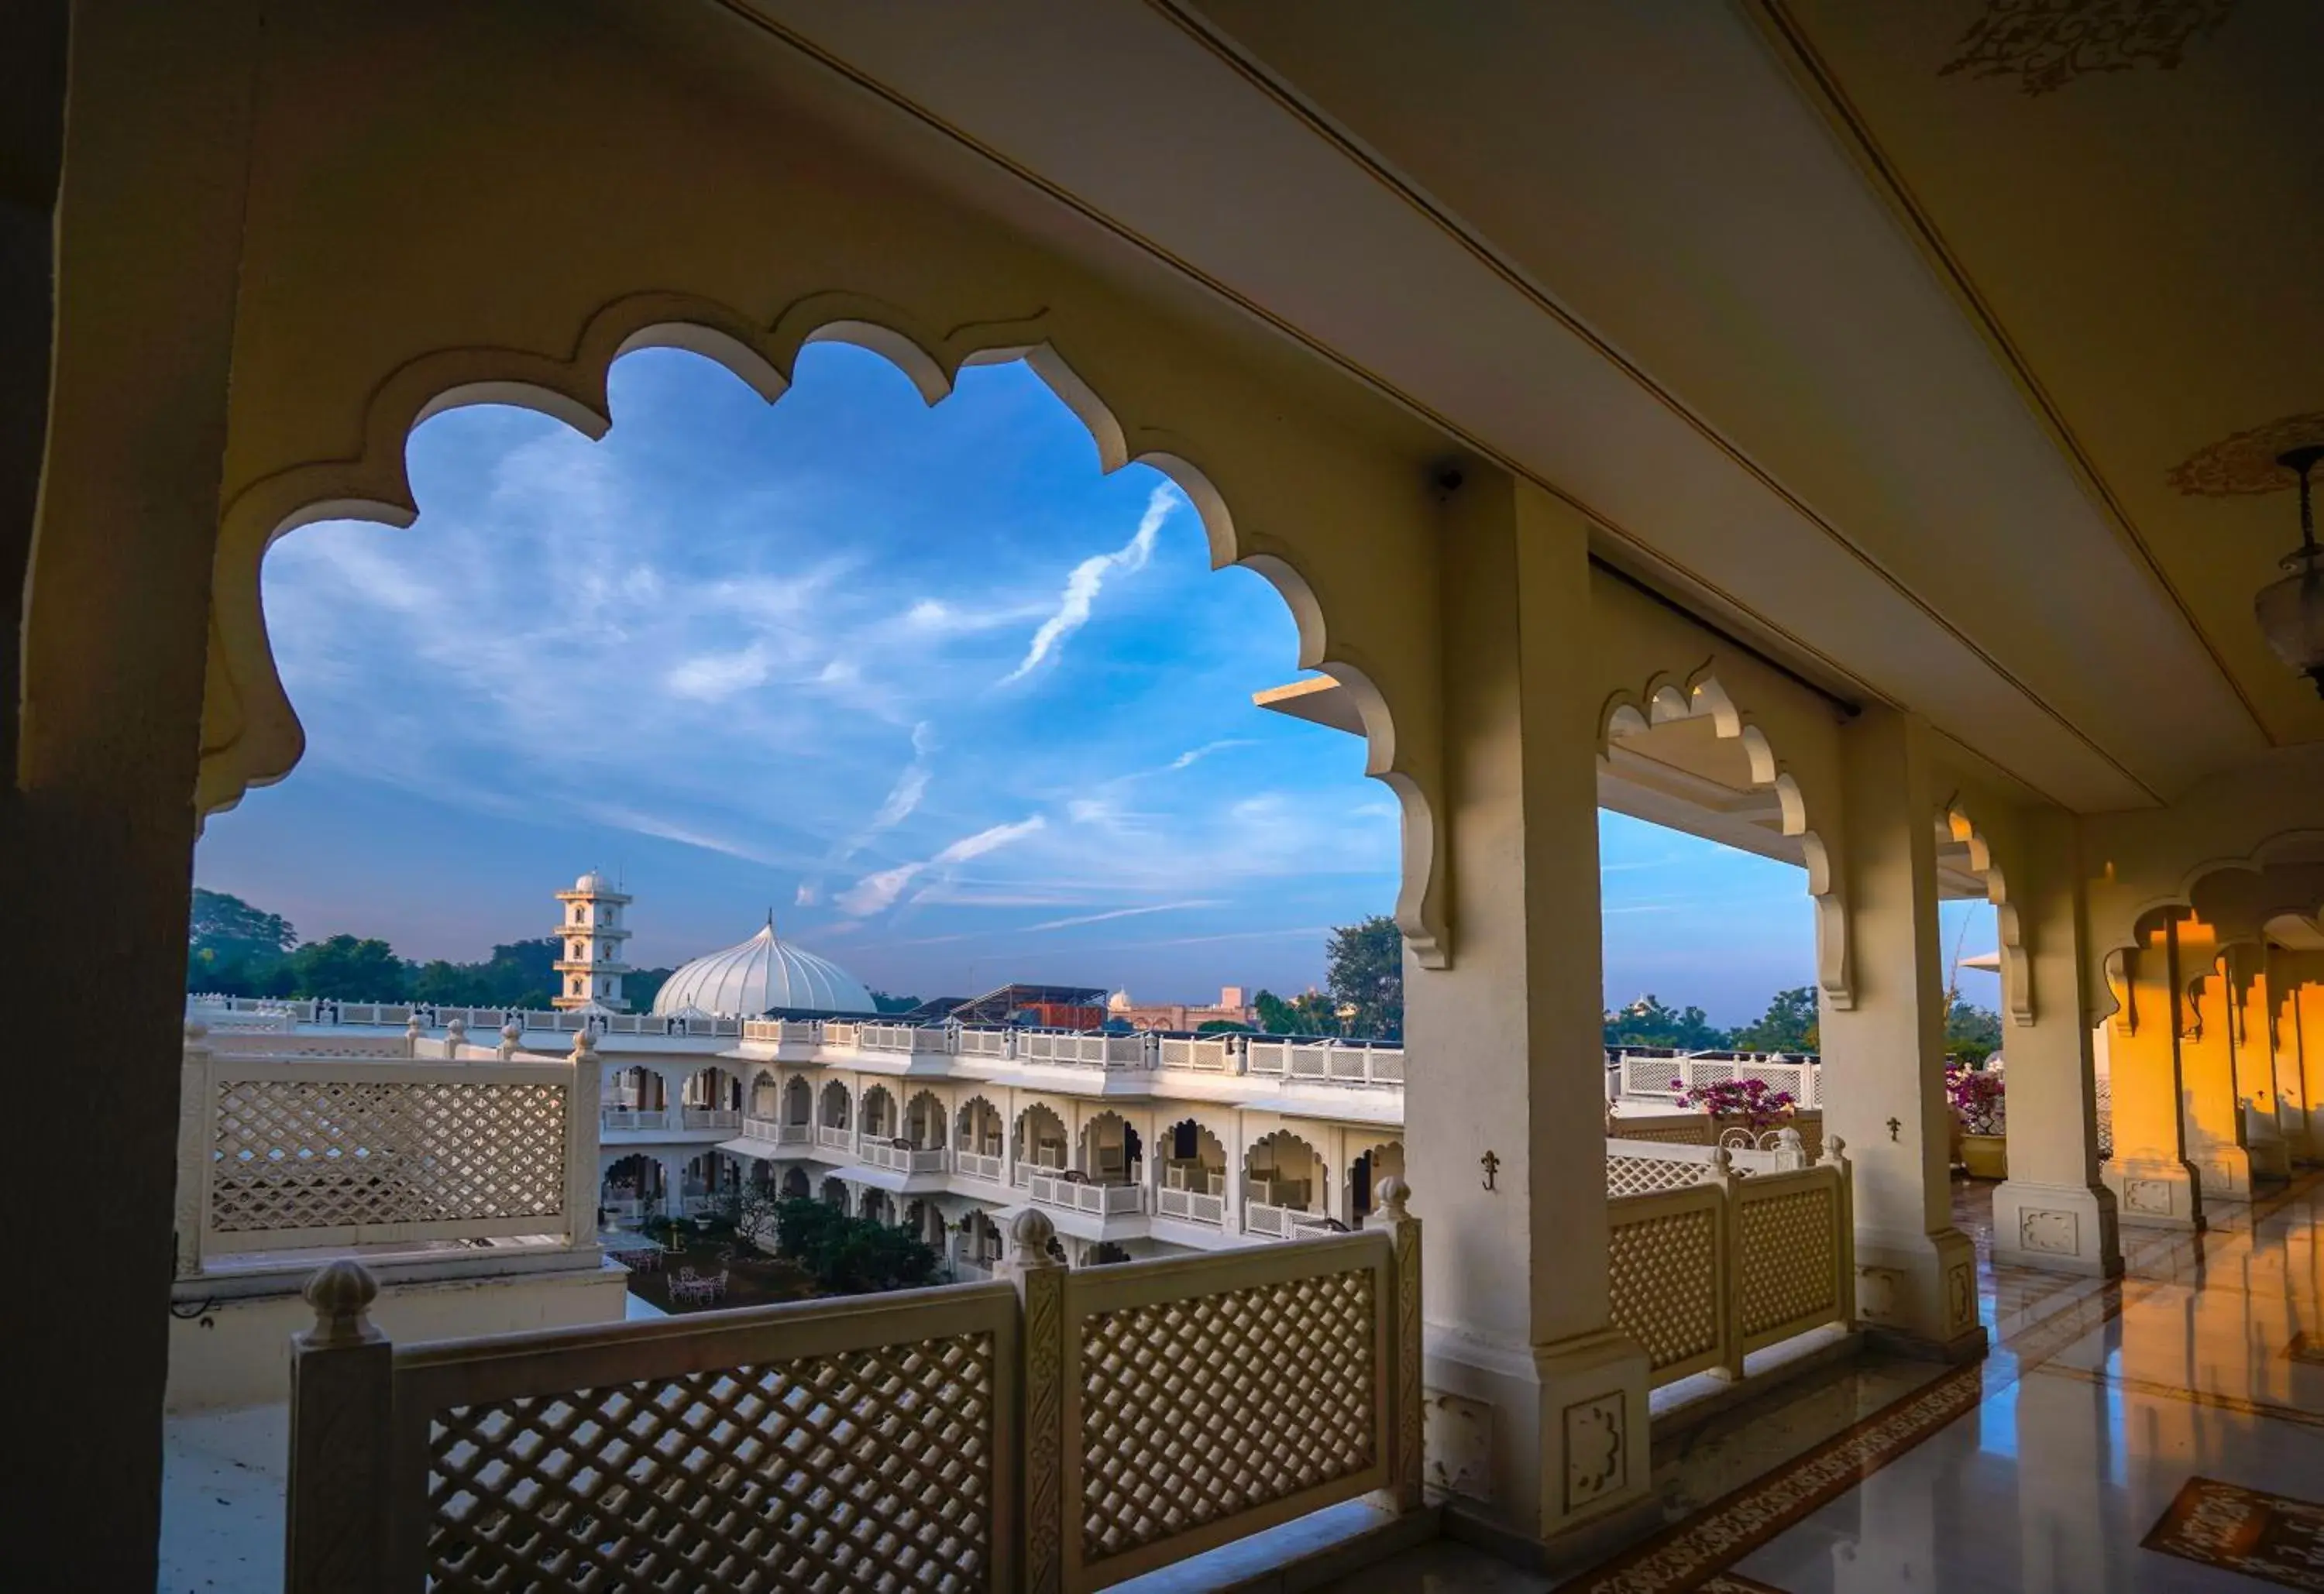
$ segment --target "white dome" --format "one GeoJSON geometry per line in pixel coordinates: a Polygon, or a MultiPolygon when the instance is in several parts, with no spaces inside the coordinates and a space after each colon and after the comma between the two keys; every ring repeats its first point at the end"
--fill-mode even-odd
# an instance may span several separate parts
{"type": "Polygon", "coordinates": [[[578,877],[573,889],[576,893],[601,893],[608,889],[603,876],[594,869],[578,877]]]}
{"type": "Polygon", "coordinates": [[[713,1015],[754,1017],[773,1009],[872,1014],[878,1010],[867,989],[835,963],[779,941],[770,917],[765,927],[747,941],[694,960],[678,968],[657,991],[650,1011],[655,1016],[673,1016],[691,1009],[713,1015]]]}

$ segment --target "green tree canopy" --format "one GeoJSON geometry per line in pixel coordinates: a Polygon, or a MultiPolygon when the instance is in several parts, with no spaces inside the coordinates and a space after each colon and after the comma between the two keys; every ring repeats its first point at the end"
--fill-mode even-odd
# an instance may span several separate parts
{"type": "Polygon", "coordinates": [[[1271,1034],[1328,1036],[1341,1033],[1341,1024],[1333,1000],[1320,992],[1309,991],[1286,1000],[1263,990],[1256,994],[1253,1005],[1259,1016],[1261,1031],[1271,1034]]]}
{"type": "Polygon", "coordinates": [[[1947,1053],[1978,1067],[2003,1046],[2001,1024],[1998,1013],[1975,1006],[1963,999],[1957,988],[1947,992],[1948,1007],[1945,1037],[1947,1053]]]}
{"type": "Polygon", "coordinates": [[[1609,1046],[1633,1046],[1704,1050],[1728,1046],[1729,1033],[1710,1024],[1703,1009],[1694,1006],[1676,1010],[1661,1002],[1658,997],[1649,993],[1623,1009],[1604,1015],[1604,1043],[1609,1046]]]}
{"type": "Polygon", "coordinates": [[[877,1012],[883,1014],[890,1014],[907,1012],[919,1006],[922,1000],[915,996],[891,994],[883,990],[874,989],[870,991],[877,1012]]]}
{"type": "Polygon", "coordinates": [[[300,947],[287,962],[295,981],[293,995],[346,1000],[395,1001],[404,999],[410,989],[410,970],[385,941],[341,934],[300,947]]]}
{"type": "Polygon", "coordinates": [[[1395,1039],[1401,1036],[1404,1004],[1403,939],[1392,917],[1376,915],[1356,924],[1334,928],[1326,947],[1326,984],[1334,1011],[1349,1037],[1395,1039]]]}
{"type": "Polygon", "coordinates": [[[1736,1049],[1757,1051],[1813,1052],[1819,1048],[1819,1009],[1816,990],[1811,986],[1781,990],[1774,996],[1766,1013],[1755,1023],[1735,1030],[1729,1042],[1736,1049]]]}

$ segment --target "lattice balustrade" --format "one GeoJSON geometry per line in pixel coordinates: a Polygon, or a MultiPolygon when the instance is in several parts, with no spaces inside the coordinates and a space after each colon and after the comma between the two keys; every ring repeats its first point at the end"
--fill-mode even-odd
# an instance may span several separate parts
{"type": "Polygon", "coordinates": [[[1711,1145],[1714,1141],[1709,1119],[1705,1117],[1695,1122],[1686,1124],[1636,1125],[1628,1120],[1616,1119],[1621,1138],[1670,1144],[1711,1145]]]}
{"type": "Polygon", "coordinates": [[[1609,1153],[1607,1159],[1607,1194],[1611,1197],[1642,1194],[1684,1187],[1707,1181],[1714,1173],[1711,1163],[1609,1153]]]}
{"type": "Polygon", "coordinates": [[[2094,1104],[2098,1153],[2102,1159],[2110,1159],[2113,1155],[2113,1101],[2110,1076],[2098,1077],[2094,1083],[2094,1104]]]}
{"type": "Polygon", "coordinates": [[[436,1411],[430,1426],[426,1564],[434,1589],[456,1590],[965,1590],[987,1588],[994,1568],[997,1374],[992,1334],[977,1332],[436,1411]]]}
{"type": "Polygon", "coordinates": [[[1376,1275],[1367,1268],[1320,1275],[1093,1314],[1082,1327],[1082,1558],[1091,1564],[1361,1471],[1379,1460],[1373,1423],[1379,1368],[1374,1341],[1376,1275]]]}
{"type": "Polygon", "coordinates": [[[1714,1203],[1632,1217],[1615,1208],[1609,1234],[1609,1276],[1612,1322],[1647,1350],[1651,1368],[1657,1370],[1716,1355],[1721,1349],[1718,1215],[1714,1203]]]}
{"type": "Polygon", "coordinates": [[[1739,1271],[1738,1331],[1748,1340],[1789,1324],[1836,1316],[1838,1197],[1835,1185],[1822,1182],[1798,1190],[1738,1201],[1737,1214],[1739,1271]]]}
{"type": "Polygon", "coordinates": [[[567,1092],[552,1083],[229,1078],[215,1084],[208,1228],[232,1234],[484,1219],[552,1218],[565,1213],[567,1092]]]}

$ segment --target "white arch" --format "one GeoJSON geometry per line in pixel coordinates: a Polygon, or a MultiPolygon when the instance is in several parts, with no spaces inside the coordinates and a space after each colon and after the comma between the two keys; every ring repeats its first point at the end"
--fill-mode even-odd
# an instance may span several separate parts
{"type": "Polygon", "coordinates": [[[596,310],[575,339],[569,361],[505,348],[450,348],[408,362],[374,387],[356,457],[308,463],[266,475],[240,491],[225,513],[213,572],[212,668],[196,805],[198,817],[232,807],[248,788],[284,779],[303,753],[304,734],[276,668],[263,610],[261,565],[272,542],[296,528],[327,519],[365,519],[407,528],[419,512],[407,472],[405,441],[420,422],[452,409],[481,403],[512,404],[550,416],[595,441],[610,429],[607,373],[621,355],[647,347],[680,349],[720,364],[770,403],[787,392],[798,351],[809,342],[843,341],[888,358],[932,405],[952,392],[953,374],[963,364],[1021,358],[1088,430],[1105,474],[1138,462],[1161,472],[1181,490],[1203,523],[1213,567],[1244,563],[1268,579],[1291,610],[1298,630],[1300,667],[1325,670],[1348,686],[1362,714],[1369,745],[1367,771],[1394,791],[1404,816],[1404,865],[1396,917],[1424,966],[1443,966],[1451,954],[1436,886],[1439,824],[1416,770],[1400,760],[1388,706],[1359,660],[1333,647],[1321,606],[1305,577],[1279,556],[1245,548],[1224,495],[1176,439],[1157,435],[1144,447],[1034,321],[964,325],[937,335],[899,307],[844,291],[807,295],[763,327],[728,306],[696,296],[646,292],[621,297],[596,310]]]}
{"type": "Polygon", "coordinates": [[[1753,788],[1768,790],[1777,800],[1782,834],[1799,843],[1816,922],[1817,981],[1821,999],[1836,1010],[1849,1010],[1854,1005],[1849,924],[1845,894],[1831,844],[1812,824],[1797,777],[1782,762],[1766,733],[1738,704],[1708,662],[1683,678],[1657,673],[1637,692],[1617,692],[1607,700],[1600,714],[1599,752],[1605,757],[1615,741],[1645,733],[1655,726],[1695,718],[1708,718],[1718,739],[1734,742],[1743,753],[1753,788]]]}

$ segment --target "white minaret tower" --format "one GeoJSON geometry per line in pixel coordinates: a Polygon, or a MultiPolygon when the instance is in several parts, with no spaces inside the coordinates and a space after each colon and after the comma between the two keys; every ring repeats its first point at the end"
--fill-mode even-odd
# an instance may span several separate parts
{"type": "Polygon", "coordinates": [[[558,1009],[570,1009],[593,1004],[619,1012],[628,1006],[622,993],[622,976],[632,970],[622,960],[622,944],[632,933],[622,922],[622,910],[633,899],[613,889],[595,869],[579,877],[572,889],[555,894],[564,906],[562,921],[555,931],[563,942],[564,956],[554,964],[563,986],[552,1003],[558,1009]]]}

